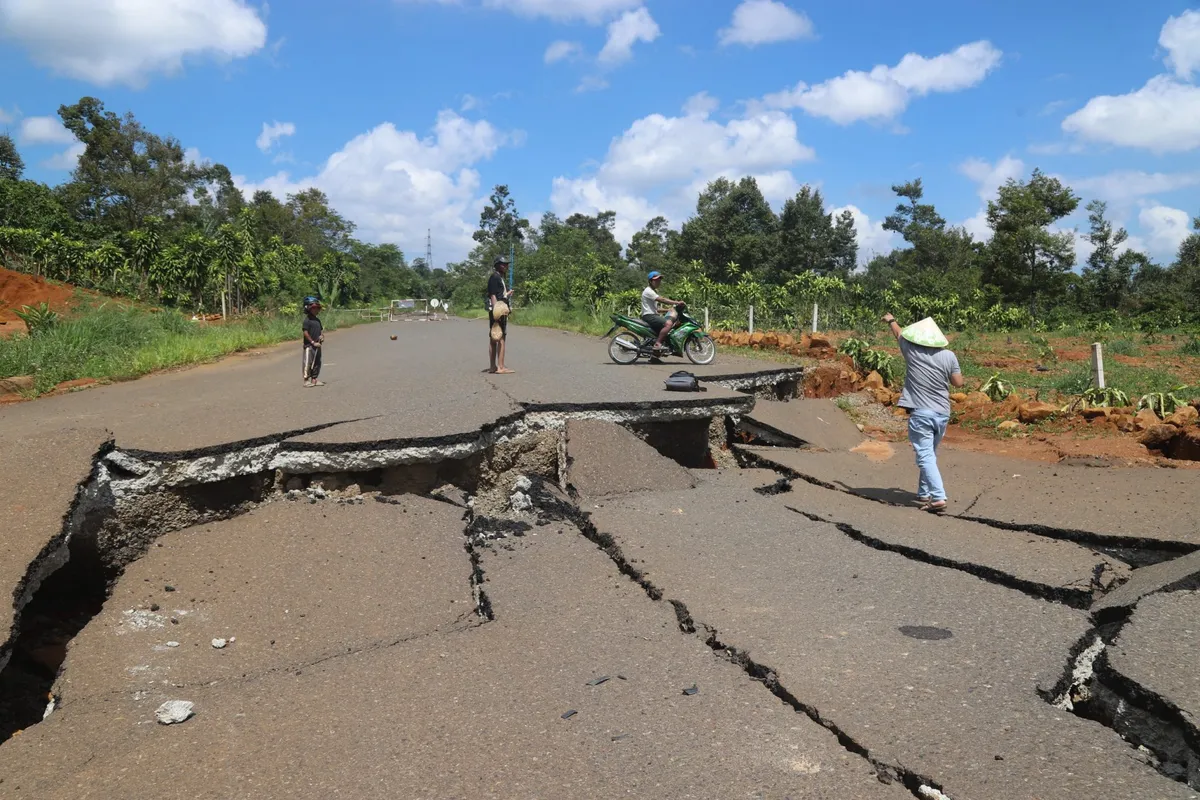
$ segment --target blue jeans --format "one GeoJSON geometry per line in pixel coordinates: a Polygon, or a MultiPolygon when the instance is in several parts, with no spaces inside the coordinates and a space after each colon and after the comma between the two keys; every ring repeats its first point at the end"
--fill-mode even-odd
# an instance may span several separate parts
{"type": "Polygon", "coordinates": [[[915,408],[910,414],[908,426],[909,440],[915,452],[917,465],[919,470],[918,496],[931,498],[935,501],[946,501],[946,496],[935,453],[945,433],[949,417],[936,411],[915,408]]]}

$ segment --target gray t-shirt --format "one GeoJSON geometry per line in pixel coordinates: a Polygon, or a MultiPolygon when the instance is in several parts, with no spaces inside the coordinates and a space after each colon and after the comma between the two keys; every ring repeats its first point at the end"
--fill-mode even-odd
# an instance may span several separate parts
{"type": "Polygon", "coordinates": [[[951,375],[961,372],[957,356],[949,349],[921,346],[900,337],[899,345],[906,364],[906,374],[903,391],[897,405],[912,410],[924,409],[947,415],[951,412],[948,387],[951,375]]]}

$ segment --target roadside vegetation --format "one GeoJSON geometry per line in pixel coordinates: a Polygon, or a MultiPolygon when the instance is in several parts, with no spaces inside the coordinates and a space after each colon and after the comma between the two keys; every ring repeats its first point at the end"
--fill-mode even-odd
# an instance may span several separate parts
{"type": "MultiPolygon", "coordinates": [[[[0,376],[31,376],[34,385],[23,392],[31,397],[48,391],[65,382],[91,378],[100,381],[126,380],[168,368],[208,362],[225,355],[299,339],[299,325],[296,316],[255,314],[224,322],[199,322],[175,310],[152,311],[111,301],[99,307],[82,309],[64,316],[44,319],[26,334],[0,340],[0,376]]],[[[354,313],[334,311],[322,315],[327,331],[362,321],[354,313]]]]}

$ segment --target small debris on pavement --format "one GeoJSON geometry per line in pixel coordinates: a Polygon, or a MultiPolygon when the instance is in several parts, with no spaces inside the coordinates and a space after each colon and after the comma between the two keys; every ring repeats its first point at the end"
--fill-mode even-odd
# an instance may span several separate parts
{"type": "Polygon", "coordinates": [[[573,710],[569,710],[561,715],[561,719],[567,720],[571,718],[576,715],[577,715],[578,711],[571,709],[573,710]]]}
{"type": "Polygon", "coordinates": [[[152,612],[156,612],[160,610],[160,606],[156,603],[152,603],[150,607],[150,611],[152,612]]]}
{"type": "Polygon", "coordinates": [[[166,641],[166,646],[170,648],[176,648],[180,646],[180,643],[176,641],[166,641]]]}
{"type": "Polygon", "coordinates": [[[612,737],[613,742],[621,741],[631,737],[631,734],[621,734],[612,737]]]}
{"type": "Polygon", "coordinates": [[[167,592],[175,592],[176,590],[174,586],[170,585],[165,585],[163,589],[167,592]]]}
{"type": "Polygon", "coordinates": [[[607,682],[611,679],[610,676],[601,676],[588,681],[586,685],[591,686],[597,686],[607,682]]]}
{"type": "Polygon", "coordinates": [[[194,715],[194,705],[191,701],[175,700],[165,702],[159,706],[155,713],[157,721],[161,724],[167,725],[182,723],[194,715]]]}
{"type": "Polygon", "coordinates": [[[948,629],[931,626],[911,625],[905,625],[898,628],[899,632],[910,638],[934,641],[952,638],[952,632],[948,629]]]}
{"type": "Polygon", "coordinates": [[[694,684],[690,687],[682,690],[682,694],[686,696],[690,696],[698,694],[699,690],[697,686],[694,684]]]}
{"type": "Polygon", "coordinates": [[[225,648],[227,644],[227,640],[223,638],[214,638],[211,643],[212,647],[216,649],[221,649],[225,648]]]}

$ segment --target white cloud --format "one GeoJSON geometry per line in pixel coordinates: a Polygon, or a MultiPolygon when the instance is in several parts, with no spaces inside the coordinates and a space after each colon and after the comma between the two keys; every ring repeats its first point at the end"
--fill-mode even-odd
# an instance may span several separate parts
{"type": "Polygon", "coordinates": [[[601,76],[597,75],[588,75],[583,77],[577,86],[575,92],[579,93],[602,90],[608,88],[609,84],[608,80],[601,76]]]}
{"type": "Polygon", "coordinates": [[[1161,30],[1158,44],[1167,51],[1165,62],[1179,78],[1190,80],[1193,74],[1200,66],[1200,11],[1190,9],[1177,17],[1170,17],[1161,30]]]}
{"type": "Polygon", "coordinates": [[[369,240],[395,242],[407,251],[423,252],[425,231],[431,228],[439,261],[461,259],[470,249],[479,209],[480,175],[471,166],[492,156],[500,147],[520,139],[519,135],[502,133],[486,121],[470,121],[447,109],[439,114],[432,136],[421,138],[411,131],[401,131],[387,122],[349,141],[341,150],[331,155],[317,175],[294,180],[286,171],[253,183],[240,176],[235,181],[247,193],[266,188],[281,197],[313,186],[327,193],[333,206],[359,225],[360,234],[369,240]]]}
{"type": "Polygon", "coordinates": [[[840,76],[812,86],[801,82],[792,89],[769,95],[764,100],[770,106],[778,108],[801,108],[810,114],[825,117],[842,126],[862,120],[884,121],[893,119],[903,112],[912,98],[935,92],[955,92],[977,85],[1000,63],[1002,53],[988,41],[978,41],[961,46],[952,52],[929,58],[913,53],[906,54],[895,66],[878,65],[869,72],[851,70],[840,76]]]}
{"type": "Polygon", "coordinates": [[[807,16],[776,0],[745,0],[734,9],[730,26],[719,31],[719,40],[722,45],[740,44],[750,46],[812,37],[814,31],[812,22],[807,16]]]}
{"type": "Polygon", "coordinates": [[[643,0],[484,0],[485,7],[511,11],[520,15],[532,17],[544,17],[561,22],[581,20],[596,25],[622,12],[640,7],[643,0]]]}
{"type": "Polygon", "coordinates": [[[265,47],[268,30],[258,10],[242,0],[37,0],[0,0],[0,36],[18,41],[29,51],[33,59],[58,73],[102,85],[124,83],[141,87],[152,73],[173,73],[179,71],[186,57],[208,57],[221,62],[246,57],[265,47]]]}
{"type": "Polygon", "coordinates": [[[959,171],[977,185],[977,194],[982,204],[980,210],[974,215],[959,224],[978,241],[989,241],[993,233],[987,221],[987,202],[996,198],[999,188],[1012,179],[1019,179],[1025,174],[1025,164],[1020,159],[1007,155],[994,163],[978,158],[968,159],[959,166],[959,171]]]}
{"type": "Polygon", "coordinates": [[[1102,175],[1068,180],[1065,182],[1083,195],[1096,197],[1108,201],[1127,202],[1139,197],[1170,192],[1185,188],[1200,185],[1200,172],[1154,173],[1132,170],[1119,170],[1102,175]]]}
{"type": "Polygon", "coordinates": [[[977,184],[979,198],[985,202],[995,198],[999,188],[1009,180],[1021,178],[1025,171],[1025,163],[1019,159],[1006,155],[994,164],[978,158],[969,159],[960,166],[961,173],[977,184]]]}
{"type": "Polygon", "coordinates": [[[1160,257],[1172,259],[1176,256],[1180,244],[1191,232],[1191,218],[1185,211],[1156,204],[1141,210],[1138,217],[1139,223],[1148,236],[1146,246],[1151,253],[1160,257]]]}
{"type": "Polygon", "coordinates": [[[275,122],[269,124],[263,123],[262,130],[256,141],[257,147],[264,153],[268,153],[278,141],[285,137],[294,136],[297,127],[291,122],[275,122]]]}
{"type": "Polygon", "coordinates": [[[10,112],[0,106],[0,125],[7,125],[15,121],[19,115],[17,111],[10,112]]]}
{"type": "Polygon", "coordinates": [[[564,60],[573,60],[580,57],[583,53],[583,49],[581,44],[573,41],[560,40],[554,42],[546,48],[543,61],[547,64],[552,64],[564,60]]]}
{"type": "Polygon", "coordinates": [[[618,215],[616,234],[623,243],[650,219],[660,214],[679,224],[694,210],[697,193],[718,176],[736,180],[748,175],[755,177],[768,200],[777,204],[800,188],[789,168],[815,157],[813,150],[799,141],[796,123],[784,112],[753,108],[741,116],[724,122],[712,119],[718,102],[703,92],[689,99],[681,116],[650,115],[637,120],[611,142],[604,160],[592,175],[578,178],[556,177],[550,204],[559,215],[615,210],[618,215]]]}
{"type": "Polygon", "coordinates": [[[465,112],[477,109],[482,106],[482,100],[471,94],[465,94],[462,98],[460,109],[461,112],[465,112]]]}
{"type": "Polygon", "coordinates": [[[641,7],[635,10],[626,12],[609,24],[607,41],[597,58],[602,65],[615,65],[629,60],[632,56],[632,48],[637,42],[651,43],[662,34],[658,25],[645,7],[641,7]]]}
{"type": "Polygon", "coordinates": [[[18,135],[19,140],[24,144],[70,144],[76,142],[76,138],[73,133],[63,126],[59,118],[51,116],[38,116],[22,119],[20,125],[18,135]]]}
{"type": "Polygon", "coordinates": [[[1158,153],[1187,151],[1200,146],[1200,87],[1180,82],[1166,75],[1152,77],[1141,89],[1126,95],[1094,97],[1081,109],[1068,116],[1062,123],[1062,130],[1092,141],[1129,147],[1142,148],[1158,153]]]}
{"type": "Polygon", "coordinates": [[[43,167],[54,170],[73,171],[76,167],[80,158],[86,150],[86,144],[76,141],[65,150],[42,162],[43,167]]]}
{"type": "Polygon", "coordinates": [[[884,230],[882,221],[872,221],[868,215],[853,204],[835,208],[830,211],[836,217],[848,210],[853,218],[855,225],[857,242],[859,247],[858,258],[859,265],[866,265],[874,256],[888,253],[896,247],[896,235],[891,231],[884,230]]]}

